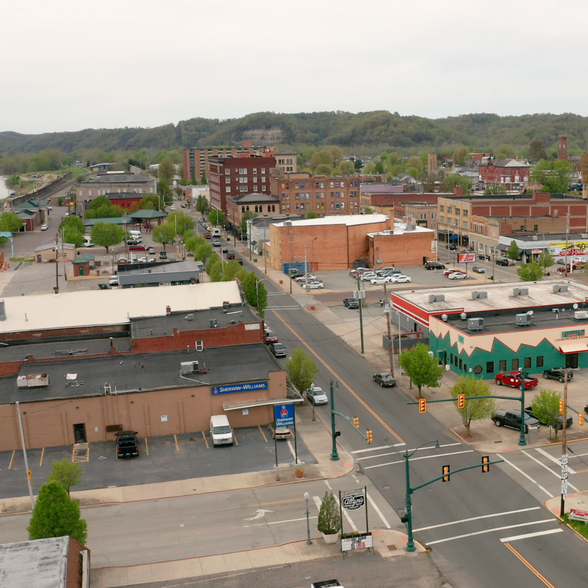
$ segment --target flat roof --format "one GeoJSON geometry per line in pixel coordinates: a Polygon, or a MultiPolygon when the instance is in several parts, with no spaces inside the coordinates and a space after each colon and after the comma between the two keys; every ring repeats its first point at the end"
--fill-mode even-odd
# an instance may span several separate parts
{"type": "Polygon", "coordinates": [[[436,231],[432,229],[418,225],[414,225],[415,228],[407,229],[407,223],[400,221],[395,221],[393,230],[389,230],[381,231],[373,233],[368,233],[368,237],[381,236],[392,236],[401,235],[405,233],[435,233],[436,231]]]}
{"type": "MultiPolygon", "coordinates": [[[[336,225],[341,225],[352,226],[376,223],[381,223],[389,220],[389,216],[382,214],[373,214],[369,215],[340,215],[328,216],[321,218],[310,219],[290,220],[293,226],[313,226],[336,225]]],[[[288,226],[282,222],[275,225],[279,227],[288,226]]]]}
{"type": "Polygon", "coordinates": [[[70,359],[22,364],[19,375],[49,374],[49,386],[40,388],[17,388],[17,375],[0,377],[0,404],[12,404],[16,402],[37,402],[49,400],[81,398],[106,395],[105,384],[111,387],[111,395],[191,387],[224,385],[268,379],[270,372],[283,371],[282,367],[264,343],[211,348],[198,352],[194,350],[136,354],[125,356],[121,355],[86,359],[70,359]],[[180,375],[180,363],[196,361],[206,365],[208,373],[180,375]],[[77,374],[76,381],[84,385],[70,386],[66,378],[67,374],[77,374]]]}
{"type": "MultiPolygon", "coordinates": [[[[82,357],[96,355],[104,355],[109,353],[111,345],[110,338],[94,339],[83,339],[79,337],[63,338],[57,340],[11,345],[7,347],[0,347],[0,363],[17,362],[22,362],[28,355],[32,355],[35,360],[74,357],[82,357]]],[[[119,353],[131,352],[132,344],[127,332],[121,336],[113,336],[112,345],[119,353]]]]}
{"type": "Polygon", "coordinates": [[[128,324],[132,318],[159,316],[165,315],[169,305],[172,312],[184,312],[208,309],[222,306],[225,301],[231,304],[242,304],[242,297],[236,280],[231,282],[210,282],[199,284],[152,288],[119,288],[104,290],[99,289],[75,292],[6,297],[0,300],[4,305],[6,320],[0,320],[0,333],[25,332],[35,330],[64,329],[86,326],[128,324]]]}

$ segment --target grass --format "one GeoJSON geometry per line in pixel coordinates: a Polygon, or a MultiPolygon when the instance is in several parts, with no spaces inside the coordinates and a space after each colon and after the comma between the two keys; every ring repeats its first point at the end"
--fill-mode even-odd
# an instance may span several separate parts
{"type": "Polygon", "coordinates": [[[572,519],[569,519],[568,514],[564,514],[562,518],[564,522],[574,529],[576,531],[586,539],[588,539],[588,526],[585,522],[572,519]]]}

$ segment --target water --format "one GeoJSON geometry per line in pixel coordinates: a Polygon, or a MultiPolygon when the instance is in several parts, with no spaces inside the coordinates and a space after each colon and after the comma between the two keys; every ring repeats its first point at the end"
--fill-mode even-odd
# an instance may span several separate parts
{"type": "Polygon", "coordinates": [[[0,177],[0,200],[7,198],[13,191],[6,186],[5,182],[6,178],[1,176],[0,177]]]}

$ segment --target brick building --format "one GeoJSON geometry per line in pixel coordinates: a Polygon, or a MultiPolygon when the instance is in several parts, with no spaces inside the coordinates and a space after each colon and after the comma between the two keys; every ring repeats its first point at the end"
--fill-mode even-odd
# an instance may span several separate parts
{"type": "Polygon", "coordinates": [[[350,175],[331,176],[315,175],[309,172],[285,173],[278,169],[271,173],[271,182],[270,193],[279,199],[282,214],[298,214],[305,215],[312,211],[316,213],[321,217],[336,215],[351,215],[360,213],[360,184],[358,176],[350,175]]]}
{"type": "Polygon", "coordinates": [[[141,208],[140,203],[144,195],[142,194],[136,194],[124,193],[120,194],[116,193],[108,193],[104,195],[108,198],[112,205],[118,206],[126,211],[130,211],[133,207],[135,203],[139,209],[141,208]]]}
{"type": "Polygon", "coordinates": [[[406,217],[410,217],[414,218],[417,225],[429,228],[436,229],[437,223],[437,203],[415,202],[402,202],[400,203],[395,203],[393,209],[394,218],[398,219],[402,219],[406,217]]]}
{"type": "Polygon", "coordinates": [[[361,202],[362,210],[369,208],[374,212],[381,214],[393,214],[394,207],[398,204],[409,204],[413,203],[426,204],[436,204],[439,196],[448,196],[453,194],[447,193],[424,193],[406,192],[405,186],[361,184],[361,202]]]}
{"type": "Polygon", "coordinates": [[[503,186],[509,192],[519,193],[523,192],[529,183],[530,173],[530,166],[527,162],[511,159],[498,160],[490,156],[485,162],[481,163],[478,168],[480,181],[484,187],[493,186],[503,186]]]}
{"type": "Polygon", "coordinates": [[[244,216],[248,213],[258,216],[269,216],[279,214],[280,210],[280,205],[278,200],[275,196],[257,193],[250,194],[241,194],[226,197],[227,210],[226,211],[226,221],[228,226],[228,230],[235,235],[241,235],[241,224],[244,216]]]}
{"type": "Polygon", "coordinates": [[[209,168],[210,204],[212,208],[221,210],[226,213],[227,211],[226,197],[252,193],[270,194],[270,170],[276,166],[276,158],[272,155],[259,155],[241,154],[233,157],[218,157],[209,159],[209,168]]]}

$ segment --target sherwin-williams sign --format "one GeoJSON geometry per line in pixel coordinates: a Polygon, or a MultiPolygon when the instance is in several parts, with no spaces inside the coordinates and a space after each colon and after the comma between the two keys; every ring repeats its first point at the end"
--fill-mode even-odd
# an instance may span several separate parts
{"type": "Polygon", "coordinates": [[[231,393],[247,392],[259,390],[264,390],[268,388],[268,384],[267,380],[262,382],[258,382],[238,384],[234,385],[222,386],[216,386],[212,387],[212,394],[217,395],[231,393]]]}

